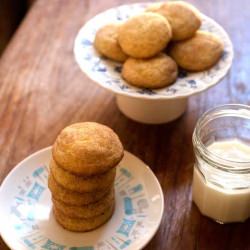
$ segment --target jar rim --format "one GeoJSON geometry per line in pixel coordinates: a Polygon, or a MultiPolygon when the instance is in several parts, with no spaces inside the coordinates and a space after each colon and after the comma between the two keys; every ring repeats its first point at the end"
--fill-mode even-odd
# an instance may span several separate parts
{"type": "Polygon", "coordinates": [[[203,114],[198,120],[195,127],[193,134],[193,144],[195,151],[201,155],[206,160],[212,163],[215,167],[225,171],[234,172],[232,173],[250,172],[250,160],[245,160],[239,161],[231,159],[224,158],[219,155],[208,150],[207,146],[202,142],[200,134],[203,127],[210,122],[215,119],[221,117],[238,117],[250,120],[250,106],[241,104],[224,104],[226,105],[221,105],[214,108],[210,109],[203,114]],[[239,167],[235,168],[236,163],[239,167]],[[213,117],[209,119],[212,115],[213,117]]]}

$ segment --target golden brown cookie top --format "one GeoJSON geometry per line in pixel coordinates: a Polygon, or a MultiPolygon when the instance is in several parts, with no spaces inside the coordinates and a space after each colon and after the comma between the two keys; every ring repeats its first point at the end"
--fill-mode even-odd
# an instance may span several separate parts
{"type": "Polygon", "coordinates": [[[171,28],[167,20],[159,14],[153,13],[148,12],[137,15],[127,20],[119,29],[118,40],[120,45],[125,53],[130,56],[136,58],[149,58],[157,54],[165,48],[170,40],[172,36],[171,28]]]}
{"type": "Polygon", "coordinates": [[[171,26],[172,30],[172,39],[175,40],[182,40],[187,39],[193,36],[196,31],[198,30],[201,25],[201,19],[199,11],[193,6],[183,1],[169,1],[171,2],[164,3],[160,3],[154,4],[146,9],[146,11],[153,12],[157,13],[165,17],[169,22],[171,26]]]}
{"type": "Polygon", "coordinates": [[[114,24],[108,24],[100,28],[97,32],[95,37],[94,44],[95,48],[103,55],[111,59],[119,62],[123,62],[127,59],[127,55],[123,52],[118,42],[118,30],[120,26],[120,24],[116,23],[112,23],[114,24]]]}
{"type": "Polygon", "coordinates": [[[53,146],[52,152],[54,160],[64,169],[76,174],[88,176],[101,174],[109,170],[117,165],[123,157],[123,147],[118,137],[112,129],[104,125],[93,122],[84,122],[82,123],[75,123],[63,129],[58,136],[53,146]]]}
{"type": "Polygon", "coordinates": [[[142,59],[128,58],[123,66],[122,73],[122,77],[129,83],[138,87],[151,88],[161,88],[167,86],[171,84],[176,80],[178,72],[177,64],[175,62],[172,58],[163,53],[161,53],[156,56],[148,59],[142,59]]]}
{"type": "Polygon", "coordinates": [[[173,43],[169,50],[170,56],[175,60],[178,65],[184,69],[191,71],[202,71],[207,69],[213,66],[219,60],[222,55],[224,47],[223,43],[220,38],[213,34],[205,31],[197,31],[194,37],[189,39],[173,43]]]}

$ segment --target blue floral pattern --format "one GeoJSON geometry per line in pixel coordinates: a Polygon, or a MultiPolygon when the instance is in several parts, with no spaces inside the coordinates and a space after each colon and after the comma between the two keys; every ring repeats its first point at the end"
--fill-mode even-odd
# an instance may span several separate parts
{"type": "Polygon", "coordinates": [[[110,9],[97,15],[86,23],[79,32],[75,40],[74,50],[75,58],[81,69],[95,82],[107,89],[118,94],[144,98],[156,99],[167,98],[186,97],[203,91],[219,82],[227,73],[232,63],[233,55],[233,48],[230,40],[227,34],[221,26],[205,15],[202,16],[202,29],[213,33],[220,37],[224,43],[224,52],[222,57],[218,63],[213,67],[206,71],[195,73],[189,73],[184,71],[180,71],[177,81],[171,86],[156,90],[137,88],[128,84],[125,80],[123,80],[120,73],[122,68],[122,64],[102,57],[98,53],[93,47],[93,43],[96,31],[105,24],[115,22],[121,22],[138,13],[142,12],[150,3],[139,3],[135,4],[125,5],[110,9]]]}

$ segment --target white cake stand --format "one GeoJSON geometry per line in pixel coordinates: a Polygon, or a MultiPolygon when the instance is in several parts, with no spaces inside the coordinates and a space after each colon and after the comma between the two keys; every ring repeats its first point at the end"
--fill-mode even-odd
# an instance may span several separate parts
{"type": "Polygon", "coordinates": [[[218,63],[210,69],[206,71],[195,73],[188,73],[184,71],[180,72],[177,81],[171,86],[156,90],[143,89],[132,86],[122,79],[120,72],[121,72],[122,64],[109,60],[100,56],[97,51],[93,48],[93,43],[96,31],[105,24],[124,21],[130,17],[143,11],[150,3],[139,3],[135,4],[124,5],[110,9],[99,14],[87,22],[80,30],[75,40],[74,49],[74,53],[76,61],[85,74],[96,83],[115,94],[118,107],[123,114],[132,119],[139,122],[151,124],[157,124],[169,122],[179,117],[185,112],[187,104],[188,98],[193,95],[197,94],[217,84],[227,73],[231,66],[233,57],[233,47],[229,37],[222,27],[209,17],[202,15],[202,29],[213,33],[220,37],[224,44],[224,51],[223,55],[218,63]]]}

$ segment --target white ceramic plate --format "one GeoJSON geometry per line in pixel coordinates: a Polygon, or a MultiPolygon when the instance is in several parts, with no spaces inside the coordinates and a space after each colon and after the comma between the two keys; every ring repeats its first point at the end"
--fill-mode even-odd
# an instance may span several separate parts
{"type": "Polygon", "coordinates": [[[172,85],[161,89],[155,90],[137,88],[129,84],[121,78],[120,72],[123,64],[112,61],[100,56],[93,47],[93,43],[96,31],[101,27],[109,23],[126,21],[130,17],[144,11],[145,8],[152,3],[137,3],[135,4],[124,5],[107,10],[97,15],[87,22],[80,30],[75,40],[74,49],[75,58],[82,71],[92,80],[104,88],[117,94],[139,98],[148,99],[169,99],[187,97],[203,91],[213,86],[223,78],[231,67],[233,56],[233,48],[230,39],[225,31],[220,25],[210,18],[202,14],[202,24],[201,29],[212,33],[220,37],[224,44],[224,51],[223,55],[217,64],[210,69],[202,72],[194,73],[189,73],[185,71],[180,71],[177,81],[172,85]]]}
{"type": "Polygon", "coordinates": [[[149,167],[133,155],[127,152],[117,170],[117,174],[115,182],[116,192],[116,208],[113,216],[106,224],[91,232],[83,233],[78,233],[70,232],[62,228],[55,220],[51,209],[52,205],[50,192],[47,186],[48,170],[48,165],[51,154],[51,146],[35,153],[24,160],[15,167],[6,178],[2,184],[0,190],[0,228],[1,236],[10,248],[14,250],[40,249],[55,250],[69,250],[118,249],[135,250],[140,249],[147,244],[156,232],[160,224],[164,208],[164,203],[163,194],[159,182],[149,167]]]}

